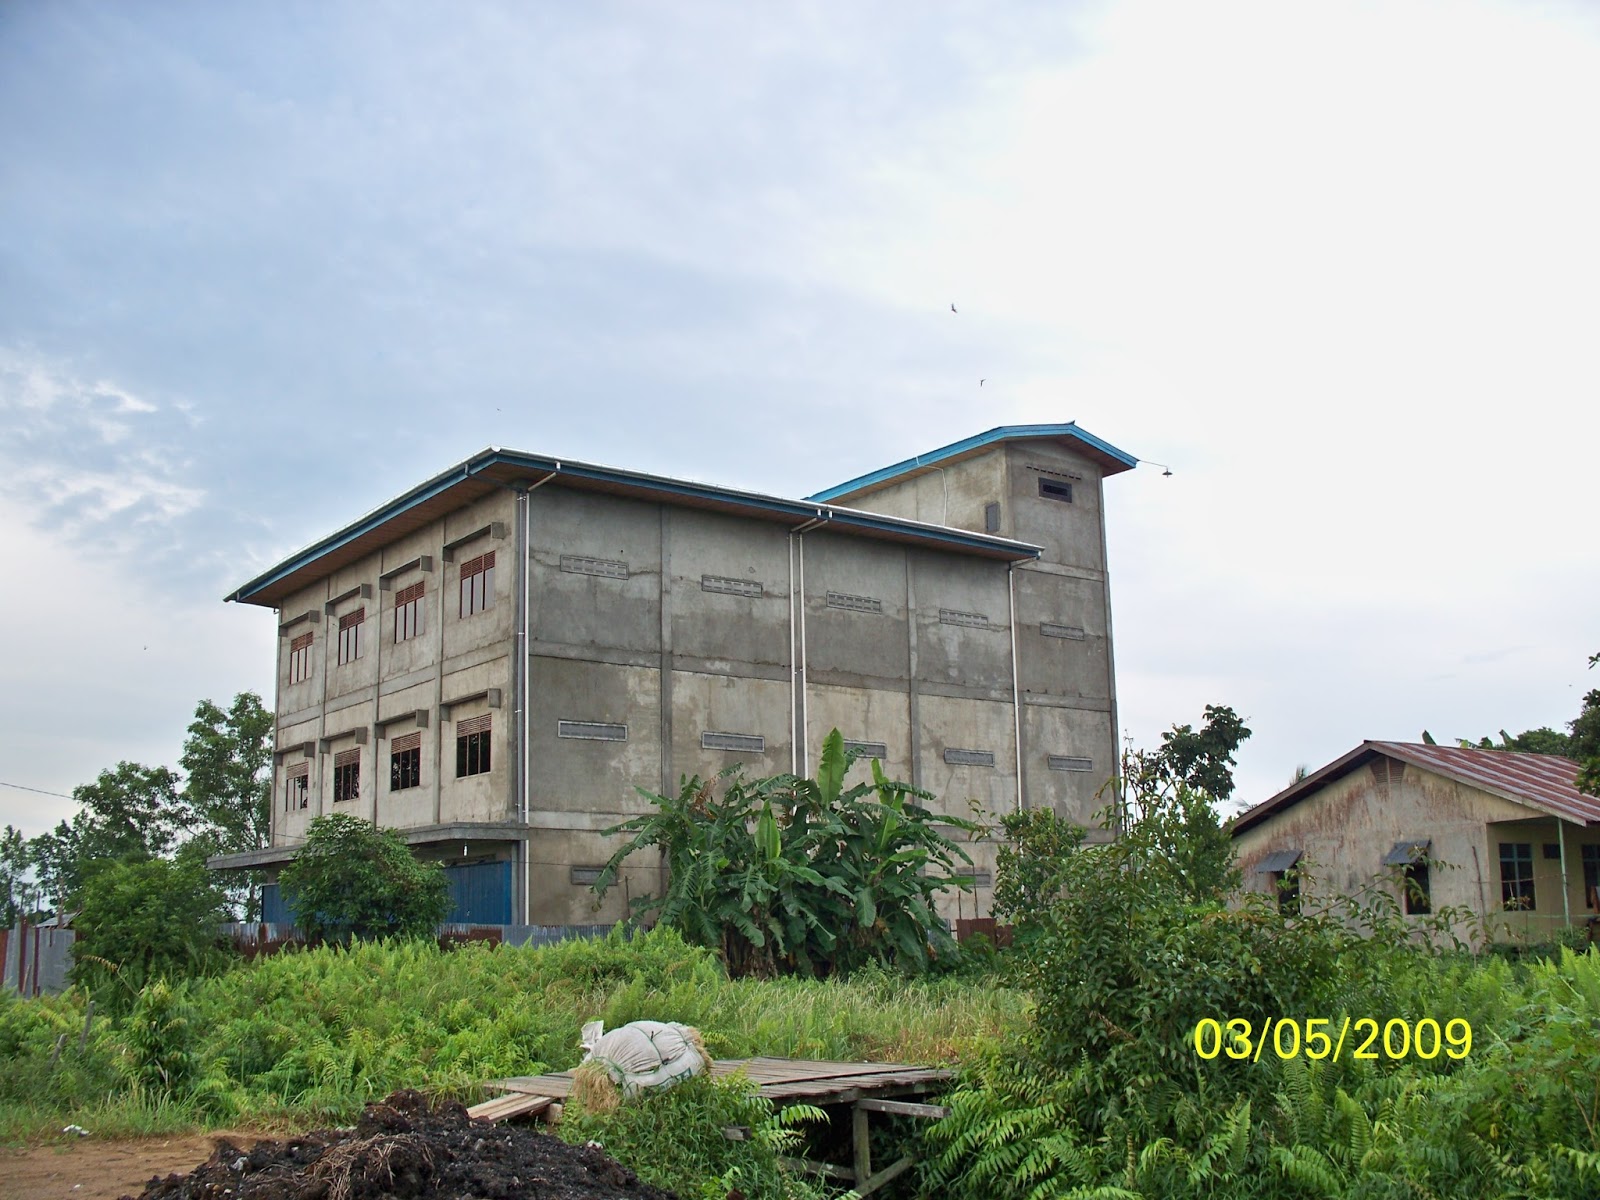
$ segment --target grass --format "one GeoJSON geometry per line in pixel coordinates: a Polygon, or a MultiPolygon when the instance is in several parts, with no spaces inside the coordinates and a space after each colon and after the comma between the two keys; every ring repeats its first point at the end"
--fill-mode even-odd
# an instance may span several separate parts
{"type": "Polygon", "coordinates": [[[1026,998],[986,981],[939,979],[911,981],[880,971],[864,971],[848,981],[728,980],[713,956],[660,929],[628,941],[620,937],[533,949],[472,945],[443,953],[429,943],[363,945],[348,952],[323,949],[285,953],[181,986],[157,1004],[147,989],[143,1009],[121,1022],[96,1019],[82,1053],[78,1049],[86,999],[79,991],[35,1001],[0,1000],[0,1142],[13,1143],[56,1135],[69,1122],[114,1137],[232,1127],[296,1127],[351,1120],[364,1102],[404,1086],[474,1102],[485,1080],[576,1065],[580,1026],[598,1016],[610,1027],[640,1018],[675,1020],[700,1027],[714,1057],[757,1055],[947,1063],[1014,1035],[1026,1021],[1026,998]],[[59,1062],[49,1058],[61,1033],[70,1034],[59,1062]]]}

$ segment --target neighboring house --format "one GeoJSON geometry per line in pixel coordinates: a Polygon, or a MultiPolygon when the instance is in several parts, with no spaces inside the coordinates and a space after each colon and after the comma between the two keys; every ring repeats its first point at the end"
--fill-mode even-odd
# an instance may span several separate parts
{"type": "MultiPolygon", "coordinates": [[[[676,792],[681,778],[742,764],[751,776],[812,769],[823,737],[835,726],[897,776],[932,791],[951,815],[1044,804],[1086,824],[1116,766],[1115,702],[1101,481],[1138,461],[1071,424],[1001,427],[798,501],[501,449],[479,453],[276,565],[227,598],[278,612],[277,722],[271,847],[212,860],[222,869],[280,869],[320,813],[346,812],[401,831],[419,855],[446,864],[456,905],[451,919],[496,924],[572,924],[620,919],[628,897],[661,886],[656,856],[636,855],[598,913],[588,886],[618,844],[600,831],[649,807],[636,788],[676,792]]],[[[992,893],[993,847],[977,845],[978,896],[949,897],[947,917],[985,916],[992,893]]],[[[285,917],[275,886],[267,888],[267,920],[285,917]]]]}
{"type": "Polygon", "coordinates": [[[1600,801],[1576,790],[1577,763],[1558,756],[1423,744],[1369,741],[1234,819],[1233,837],[1246,888],[1276,895],[1289,908],[1314,895],[1348,894],[1373,881],[1396,897],[1403,912],[1421,916],[1450,905],[1490,920],[1492,935],[1539,941],[1552,937],[1562,926],[1582,923],[1600,911],[1600,801]]]}

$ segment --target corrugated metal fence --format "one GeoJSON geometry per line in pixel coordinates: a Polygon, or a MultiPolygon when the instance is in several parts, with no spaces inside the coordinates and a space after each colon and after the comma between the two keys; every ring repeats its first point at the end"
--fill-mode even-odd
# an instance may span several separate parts
{"type": "Polygon", "coordinates": [[[45,927],[24,921],[0,934],[4,967],[0,984],[27,997],[58,993],[65,990],[72,963],[71,948],[76,936],[71,928],[45,927]]]}

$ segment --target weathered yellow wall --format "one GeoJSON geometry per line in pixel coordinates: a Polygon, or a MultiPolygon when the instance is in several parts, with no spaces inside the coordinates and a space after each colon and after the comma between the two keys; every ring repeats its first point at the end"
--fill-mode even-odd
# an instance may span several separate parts
{"type": "MultiPolygon", "coordinates": [[[[1414,838],[1432,841],[1431,895],[1433,912],[1450,905],[1489,917],[1495,938],[1550,938],[1563,922],[1560,860],[1543,858],[1543,845],[1560,843],[1556,821],[1470,785],[1406,764],[1398,779],[1365,765],[1237,836],[1234,845],[1248,891],[1270,892],[1270,878],[1255,868],[1271,852],[1295,849],[1303,852],[1301,893],[1307,904],[1373,884],[1399,898],[1401,870],[1381,863],[1396,843],[1414,838]],[[1532,845],[1536,908],[1525,913],[1503,911],[1499,856],[1500,842],[1526,842],[1532,845]]],[[[1583,844],[1600,845],[1600,832],[1568,823],[1565,832],[1569,909],[1572,922],[1579,925],[1594,913],[1585,906],[1581,854],[1583,844]]],[[[1455,927],[1466,938],[1472,931],[1464,921],[1455,927]]],[[[1378,759],[1378,767],[1395,760],[1378,759]]]]}

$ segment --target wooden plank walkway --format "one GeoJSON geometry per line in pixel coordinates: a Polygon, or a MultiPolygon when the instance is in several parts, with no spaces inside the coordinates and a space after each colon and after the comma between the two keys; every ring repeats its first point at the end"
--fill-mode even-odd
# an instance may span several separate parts
{"type": "MultiPolygon", "coordinates": [[[[885,1098],[892,1095],[925,1093],[955,1077],[950,1069],[918,1067],[910,1064],[843,1062],[761,1057],[714,1062],[712,1076],[721,1077],[742,1073],[758,1086],[759,1094],[772,1100],[830,1104],[848,1103],[865,1096],[885,1098]]],[[[573,1088],[570,1071],[536,1076],[506,1078],[486,1085],[507,1092],[565,1100],[573,1088]]]]}
{"type": "MultiPolygon", "coordinates": [[[[758,1092],[781,1107],[786,1103],[851,1106],[853,1167],[796,1159],[796,1167],[855,1183],[855,1192],[864,1198],[910,1168],[915,1160],[908,1155],[876,1173],[872,1171],[868,1132],[868,1120],[872,1112],[935,1119],[948,1115],[948,1108],[922,1103],[896,1100],[892,1097],[923,1095],[954,1079],[954,1070],[893,1063],[840,1062],[764,1057],[714,1062],[712,1076],[722,1077],[742,1074],[757,1085],[758,1092]]],[[[488,1083],[503,1094],[470,1109],[471,1115],[497,1121],[542,1110],[547,1119],[559,1119],[561,1104],[571,1093],[574,1079],[569,1071],[536,1076],[513,1077],[488,1083]]]]}

